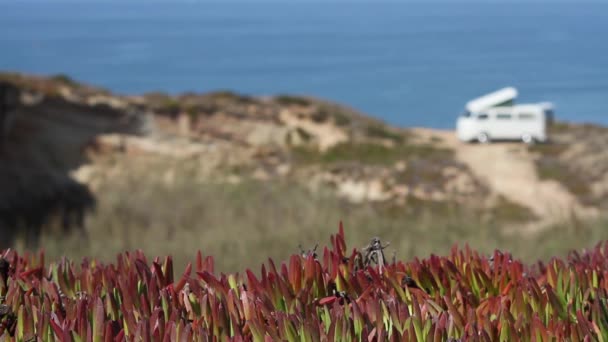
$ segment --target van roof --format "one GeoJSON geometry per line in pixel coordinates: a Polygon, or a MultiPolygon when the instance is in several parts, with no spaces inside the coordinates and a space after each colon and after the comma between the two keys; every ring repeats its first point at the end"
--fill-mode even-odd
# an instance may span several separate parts
{"type": "Polygon", "coordinates": [[[480,97],[470,101],[466,105],[466,109],[470,112],[476,112],[488,109],[492,107],[498,106],[507,102],[513,101],[518,95],[518,91],[513,87],[507,87],[480,97]]]}

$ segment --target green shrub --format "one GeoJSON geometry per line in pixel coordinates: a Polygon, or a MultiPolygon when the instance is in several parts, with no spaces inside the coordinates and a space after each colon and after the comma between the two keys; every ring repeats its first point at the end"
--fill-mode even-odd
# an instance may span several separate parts
{"type": "Polygon", "coordinates": [[[181,106],[179,102],[176,99],[170,98],[163,103],[161,110],[162,112],[170,114],[178,114],[181,110],[181,106]]]}
{"type": "Polygon", "coordinates": [[[79,83],[67,75],[63,74],[58,74],[50,77],[51,80],[65,85],[72,86],[77,86],[79,83]]]}
{"type": "Polygon", "coordinates": [[[288,106],[303,106],[303,107],[311,105],[311,100],[308,99],[303,97],[287,95],[279,95],[275,97],[275,100],[278,104],[288,106]]]}
{"type": "Polygon", "coordinates": [[[310,164],[314,163],[323,164],[328,164],[346,162],[357,162],[369,165],[385,165],[392,164],[400,160],[407,160],[411,158],[442,159],[453,159],[453,151],[429,145],[406,144],[393,147],[385,146],[381,144],[348,142],[335,145],[323,153],[318,150],[310,147],[299,147],[292,150],[296,162],[302,164],[310,164]]]}
{"type": "Polygon", "coordinates": [[[502,196],[500,196],[497,202],[490,211],[493,219],[498,222],[507,222],[507,221],[519,223],[525,223],[537,219],[536,215],[529,208],[510,201],[502,196]]]}
{"type": "Polygon", "coordinates": [[[382,125],[378,124],[374,124],[366,126],[366,133],[369,137],[376,138],[391,140],[397,143],[404,143],[404,136],[398,133],[392,131],[386,127],[382,125]]]}
{"type": "Polygon", "coordinates": [[[253,98],[249,96],[239,94],[232,91],[226,90],[220,90],[207,94],[208,97],[216,101],[220,101],[222,102],[226,101],[233,102],[241,104],[247,104],[255,102],[253,98]]]}
{"type": "Polygon", "coordinates": [[[323,122],[327,122],[331,118],[337,126],[345,126],[349,125],[352,121],[349,113],[344,111],[339,108],[325,105],[320,105],[312,115],[312,120],[319,123],[323,122]]]}

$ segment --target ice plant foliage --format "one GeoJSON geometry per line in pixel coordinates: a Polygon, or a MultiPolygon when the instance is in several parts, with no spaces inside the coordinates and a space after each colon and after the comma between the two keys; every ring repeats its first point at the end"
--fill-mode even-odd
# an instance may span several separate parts
{"type": "Polygon", "coordinates": [[[367,263],[360,251],[346,249],[344,231],[341,226],[339,233],[331,238],[331,245],[318,252],[295,254],[279,266],[270,259],[257,273],[247,269],[243,274],[216,274],[212,258],[198,254],[194,263],[187,266],[184,273],[175,277],[171,257],[149,260],[140,252],[120,254],[113,265],[84,259],[78,266],[66,259],[45,266],[44,254],[19,256],[15,251],[3,251],[0,263],[0,340],[24,341],[314,341],[608,341],[608,242],[582,254],[571,253],[566,260],[555,259],[529,267],[498,251],[488,258],[469,248],[453,248],[447,257],[432,256],[423,260],[367,263]]]}

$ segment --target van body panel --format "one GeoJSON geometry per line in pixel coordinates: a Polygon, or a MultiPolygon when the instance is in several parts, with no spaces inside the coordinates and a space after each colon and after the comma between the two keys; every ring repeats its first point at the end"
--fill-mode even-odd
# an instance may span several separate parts
{"type": "Polygon", "coordinates": [[[457,135],[460,140],[465,141],[474,141],[482,133],[487,134],[490,139],[499,140],[519,140],[528,135],[534,140],[543,142],[547,140],[546,131],[547,119],[545,109],[542,105],[515,105],[517,106],[495,107],[473,113],[467,113],[467,115],[459,117],[457,121],[457,135]]]}

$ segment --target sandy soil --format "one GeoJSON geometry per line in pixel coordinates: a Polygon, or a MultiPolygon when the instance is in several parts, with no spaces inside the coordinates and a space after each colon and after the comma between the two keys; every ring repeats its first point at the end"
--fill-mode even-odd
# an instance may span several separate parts
{"type": "Polygon", "coordinates": [[[453,131],[446,131],[417,128],[413,130],[419,138],[424,140],[433,141],[455,150],[457,159],[467,165],[476,177],[486,184],[495,193],[501,195],[513,202],[530,208],[539,220],[523,226],[519,225],[518,230],[535,231],[547,226],[573,217],[593,217],[599,214],[597,209],[582,206],[573,194],[559,183],[554,181],[540,180],[537,175],[533,157],[529,153],[525,145],[520,143],[511,143],[471,144],[460,142],[456,137],[453,131]]]}

